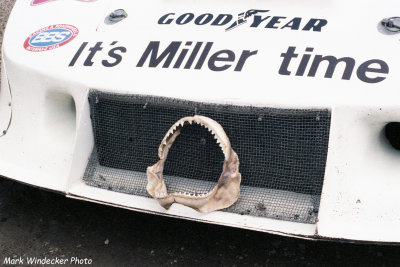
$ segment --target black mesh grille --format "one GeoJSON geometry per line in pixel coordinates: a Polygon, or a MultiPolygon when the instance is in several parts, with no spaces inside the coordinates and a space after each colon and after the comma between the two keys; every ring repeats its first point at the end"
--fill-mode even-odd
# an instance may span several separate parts
{"type": "MultiPolygon", "coordinates": [[[[159,160],[157,154],[159,145],[167,130],[177,121],[183,117],[197,115],[210,117],[221,124],[229,137],[233,148],[239,156],[242,178],[241,195],[237,203],[226,210],[230,212],[310,223],[314,223],[317,215],[325,168],[330,124],[330,114],[328,110],[302,110],[265,108],[201,103],[167,98],[135,95],[120,95],[92,90],[89,95],[92,122],[95,139],[95,148],[84,178],[88,184],[120,192],[150,197],[146,192],[146,168],[159,160]]],[[[223,154],[209,132],[198,125],[184,127],[169,153],[164,172],[169,192],[176,191],[205,192],[213,188],[222,170],[223,154]]]]}

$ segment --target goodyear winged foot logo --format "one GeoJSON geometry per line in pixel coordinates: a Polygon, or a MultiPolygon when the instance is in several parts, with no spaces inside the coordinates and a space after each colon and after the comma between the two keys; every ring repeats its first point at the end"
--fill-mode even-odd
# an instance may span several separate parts
{"type": "Polygon", "coordinates": [[[182,13],[181,14],[172,12],[165,14],[158,19],[158,25],[170,25],[174,24],[178,26],[200,26],[203,28],[206,26],[211,26],[211,28],[224,28],[226,33],[227,32],[237,28],[242,25],[247,24],[249,28],[254,28],[277,29],[283,30],[306,31],[321,32],[322,28],[326,26],[328,22],[327,20],[322,18],[304,17],[298,16],[292,17],[279,14],[272,14],[271,10],[263,9],[249,9],[236,15],[228,13],[204,13],[198,14],[190,12],[182,13]]]}
{"type": "Polygon", "coordinates": [[[233,29],[237,27],[246,23],[247,23],[248,18],[249,18],[259,13],[264,13],[269,11],[269,10],[251,9],[246,12],[239,13],[237,21],[236,21],[229,27],[224,30],[227,31],[228,31],[233,29]]]}

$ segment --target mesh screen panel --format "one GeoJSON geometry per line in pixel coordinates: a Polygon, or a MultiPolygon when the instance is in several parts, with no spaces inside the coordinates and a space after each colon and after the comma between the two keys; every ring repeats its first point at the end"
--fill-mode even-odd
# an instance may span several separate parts
{"type": "MultiPolygon", "coordinates": [[[[87,184],[119,192],[149,197],[146,191],[146,168],[159,160],[157,154],[159,145],[165,134],[174,123],[183,117],[197,115],[207,116],[220,123],[230,139],[233,148],[239,156],[242,178],[240,198],[235,204],[224,211],[307,223],[315,223],[317,216],[325,168],[330,126],[330,114],[328,110],[319,110],[282,109],[202,103],[159,97],[115,94],[92,90],[89,95],[92,123],[95,139],[95,147],[84,177],[87,184]]],[[[166,184],[169,192],[206,193],[214,187],[221,174],[224,156],[212,135],[204,128],[198,125],[185,125],[171,149],[166,162],[164,173],[166,184]]]]}

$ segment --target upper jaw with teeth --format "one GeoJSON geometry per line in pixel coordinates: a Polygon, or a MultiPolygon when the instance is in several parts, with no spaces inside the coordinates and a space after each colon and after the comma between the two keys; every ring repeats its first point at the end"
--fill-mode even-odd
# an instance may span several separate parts
{"type": "Polygon", "coordinates": [[[232,205],[238,199],[240,192],[241,175],[239,171],[239,160],[237,155],[232,148],[228,137],[220,124],[209,118],[204,116],[194,115],[196,116],[182,118],[177,122],[168,130],[159,147],[158,154],[160,160],[155,164],[147,168],[148,183],[146,188],[148,192],[153,198],[157,199],[162,206],[167,209],[175,202],[188,206],[202,212],[206,212],[226,208],[232,205]],[[169,150],[177,137],[179,136],[181,128],[187,123],[191,124],[195,123],[203,126],[212,134],[221,148],[225,158],[223,166],[223,170],[216,186],[209,193],[197,195],[186,193],[176,193],[168,194],[166,186],[163,177],[163,169],[169,150]]]}
{"type": "Polygon", "coordinates": [[[232,147],[231,146],[229,139],[226,134],[221,125],[217,123],[213,120],[207,117],[197,115],[193,117],[186,117],[181,119],[177,122],[170,128],[165,136],[162,141],[161,145],[159,149],[159,157],[162,152],[168,141],[177,131],[180,135],[180,130],[187,123],[191,125],[194,123],[202,126],[208,130],[213,136],[216,140],[220,147],[226,159],[228,157],[230,152],[228,148],[232,147]]]}

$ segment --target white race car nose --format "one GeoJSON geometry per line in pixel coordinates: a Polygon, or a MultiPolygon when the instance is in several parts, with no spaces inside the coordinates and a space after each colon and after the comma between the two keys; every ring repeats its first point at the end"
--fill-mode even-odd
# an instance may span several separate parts
{"type": "Polygon", "coordinates": [[[19,0],[16,4],[8,23],[4,39],[0,99],[0,175],[28,184],[61,192],[70,197],[151,213],[305,238],[384,242],[400,242],[399,221],[400,154],[399,138],[400,108],[398,38],[395,32],[397,20],[393,12],[400,3],[392,0],[384,5],[377,2],[334,0],[328,2],[258,2],[251,6],[245,1],[235,0],[224,6],[210,0],[198,1],[159,0],[144,2],[131,1],[19,0]],[[208,118],[221,126],[222,131],[212,123],[187,123],[181,118],[208,118]],[[169,154],[164,166],[156,165],[160,151],[169,154]],[[149,189],[146,171],[149,166],[155,179],[149,189]],[[359,12],[360,4],[374,13],[359,12]],[[240,181],[240,188],[227,186],[240,181]],[[221,138],[223,130],[228,138],[221,138]]]}

